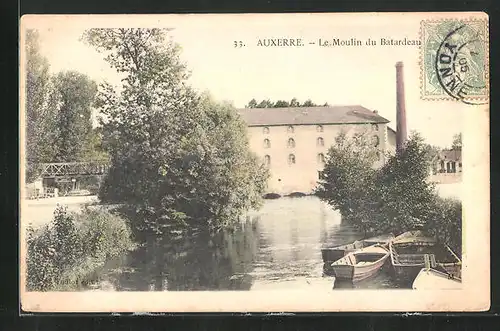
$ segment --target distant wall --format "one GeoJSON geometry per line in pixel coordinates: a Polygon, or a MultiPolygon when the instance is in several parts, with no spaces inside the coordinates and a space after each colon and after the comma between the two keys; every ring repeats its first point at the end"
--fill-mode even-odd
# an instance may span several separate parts
{"type": "Polygon", "coordinates": [[[443,173],[432,175],[430,177],[430,181],[440,184],[451,184],[458,183],[462,181],[462,174],[461,172],[459,173],[443,173]]]}

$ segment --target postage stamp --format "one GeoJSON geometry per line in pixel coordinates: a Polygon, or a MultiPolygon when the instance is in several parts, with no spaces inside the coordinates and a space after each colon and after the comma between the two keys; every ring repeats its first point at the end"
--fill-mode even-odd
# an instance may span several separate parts
{"type": "Polygon", "coordinates": [[[469,104],[485,104],[489,97],[488,77],[489,73],[488,56],[488,20],[427,20],[421,22],[421,45],[422,55],[421,62],[422,98],[432,100],[443,99],[460,101],[469,104]]]}

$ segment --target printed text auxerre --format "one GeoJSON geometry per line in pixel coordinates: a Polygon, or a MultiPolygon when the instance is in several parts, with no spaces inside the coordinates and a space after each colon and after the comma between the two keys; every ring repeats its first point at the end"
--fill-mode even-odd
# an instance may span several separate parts
{"type": "MultiPolygon", "coordinates": [[[[362,46],[418,46],[422,43],[417,39],[411,39],[405,38],[401,39],[383,38],[370,38],[362,40],[355,38],[344,39],[336,38],[326,39],[320,38],[315,42],[308,42],[308,44],[324,47],[362,46]]],[[[306,42],[300,38],[270,38],[266,39],[258,39],[257,46],[264,47],[300,47],[305,46],[306,42]]]]}

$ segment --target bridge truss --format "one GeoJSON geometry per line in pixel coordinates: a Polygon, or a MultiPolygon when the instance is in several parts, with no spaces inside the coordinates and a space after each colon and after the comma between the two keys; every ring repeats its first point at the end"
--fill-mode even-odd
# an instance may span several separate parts
{"type": "Polygon", "coordinates": [[[105,162],[63,162],[61,163],[45,163],[39,164],[40,170],[41,171],[40,176],[44,178],[70,177],[85,176],[97,176],[104,175],[108,172],[109,168],[109,164],[105,162]]]}

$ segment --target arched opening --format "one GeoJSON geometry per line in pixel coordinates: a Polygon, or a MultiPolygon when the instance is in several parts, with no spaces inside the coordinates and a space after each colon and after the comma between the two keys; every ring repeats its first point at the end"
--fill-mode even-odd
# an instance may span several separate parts
{"type": "Polygon", "coordinates": [[[322,137],[318,137],[317,140],[317,146],[324,146],[324,139],[322,137]]]}
{"type": "Polygon", "coordinates": [[[320,165],[324,165],[325,161],[325,157],[323,153],[319,153],[317,156],[317,161],[320,165]]]}
{"type": "Polygon", "coordinates": [[[296,159],[294,154],[289,154],[288,159],[288,163],[291,165],[296,163],[296,159]]]}
{"type": "Polygon", "coordinates": [[[268,139],[264,139],[264,148],[270,148],[271,146],[270,140],[268,139]]]}
{"type": "Polygon", "coordinates": [[[292,126],[288,126],[287,131],[289,133],[294,133],[294,127],[292,126]]]}
{"type": "Polygon", "coordinates": [[[323,132],[324,130],[322,125],[317,125],[316,130],[317,128],[317,132],[323,132]]]}
{"type": "Polygon", "coordinates": [[[271,162],[271,158],[270,155],[265,155],[264,160],[264,164],[267,166],[269,166],[271,162]]]}
{"type": "Polygon", "coordinates": [[[291,148],[295,148],[295,142],[293,138],[289,138],[288,141],[288,147],[291,148]]]}
{"type": "Polygon", "coordinates": [[[264,127],[263,130],[264,135],[265,134],[269,134],[270,130],[269,127],[264,127]]]}

